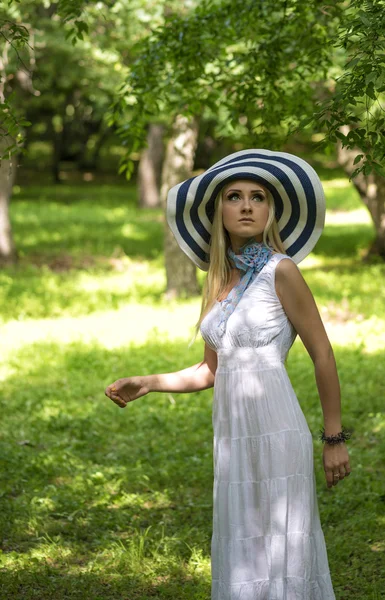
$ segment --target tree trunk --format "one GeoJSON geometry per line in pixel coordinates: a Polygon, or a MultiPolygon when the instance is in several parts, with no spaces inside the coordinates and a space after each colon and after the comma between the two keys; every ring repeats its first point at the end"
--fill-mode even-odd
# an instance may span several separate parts
{"type": "Polygon", "coordinates": [[[54,182],[57,183],[61,183],[60,172],[60,164],[62,149],[62,137],[61,132],[56,132],[53,128],[52,133],[53,148],[52,157],[52,163],[51,170],[54,182]]]}
{"type": "MultiPolygon", "coordinates": [[[[15,264],[18,257],[14,243],[9,215],[9,204],[16,173],[17,154],[8,155],[5,150],[15,143],[14,137],[10,134],[8,130],[0,124],[0,267],[15,264]]],[[[9,62],[8,55],[8,51],[11,45],[11,41],[7,40],[0,55],[0,102],[4,103],[5,99],[7,82],[7,74],[6,70],[9,62]]]]}
{"type": "MultiPolygon", "coordinates": [[[[16,163],[17,159],[15,154],[8,158],[4,157],[0,162],[0,266],[5,266],[15,264],[17,260],[17,254],[13,239],[11,225],[9,215],[9,204],[16,173],[16,163]]],[[[9,135],[0,135],[0,158],[5,150],[13,141],[9,135]]]]}
{"type": "MultiPolygon", "coordinates": [[[[16,133],[0,125],[0,267],[15,264],[18,260],[18,254],[14,243],[9,213],[9,205],[13,186],[15,181],[18,158],[18,151],[9,156],[5,153],[6,149],[15,143],[16,133]]],[[[7,68],[9,64],[8,49],[17,47],[17,39],[12,36],[10,40],[6,38],[0,57],[0,102],[4,103],[7,97],[12,91],[12,84],[16,87],[21,98],[29,97],[30,94],[37,95],[32,82],[32,76],[35,66],[34,45],[34,34],[30,25],[24,24],[29,34],[29,40],[23,46],[29,55],[29,64],[27,69],[18,55],[18,63],[22,63],[22,68],[17,69],[11,85],[7,75],[7,68]]],[[[20,124],[16,123],[18,129],[21,130],[20,124]]]]}
{"type": "MultiPolygon", "coordinates": [[[[162,205],[166,212],[166,200],[169,189],[175,185],[191,177],[198,134],[198,124],[197,120],[178,115],[173,124],[171,137],[168,142],[162,173],[161,198],[162,205]]],[[[165,261],[167,281],[167,287],[166,298],[171,298],[195,295],[200,293],[196,273],[196,266],[179,247],[165,217],[165,261]]]]}
{"type": "MultiPolygon", "coordinates": [[[[369,175],[365,176],[361,173],[352,181],[369,212],[375,229],[375,238],[363,259],[365,262],[369,261],[371,256],[381,257],[385,262],[385,178],[381,177],[378,173],[373,172],[369,175]]],[[[341,142],[338,140],[337,149],[338,163],[342,166],[346,173],[350,176],[355,169],[357,165],[353,165],[353,161],[359,150],[355,151],[347,148],[342,148],[341,142]]],[[[340,131],[346,135],[349,133],[349,126],[343,126],[340,131]]]]}
{"type": "Polygon", "coordinates": [[[159,124],[150,124],[149,127],[147,137],[148,146],[142,151],[138,169],[139,205],[142,208],[155,208],[160,206],[160,192],[162,165],[164,158],[164,145],[163,140],[164,126],[159,124]]]}

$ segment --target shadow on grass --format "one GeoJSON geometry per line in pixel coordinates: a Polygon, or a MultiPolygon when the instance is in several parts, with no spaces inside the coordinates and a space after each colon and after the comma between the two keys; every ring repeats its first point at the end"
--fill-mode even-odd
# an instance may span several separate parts
{"type": "MultiPolygon", "coordinates": [[[[3,381],[1,451],[5,467],[2,471],[1,518],[3,562],[2,585],[5,598],[47,598],[63,599],[81,597],[87,589],[95,599],[125,598],[135,600],[149,597],[199,599],[209,597],[209,580],[198,574],[200,566],[209,560],[212,513],[212,437],[211,390],[187,394],[150,394],[120,409],[104,396],[104,387],[120,376],[175,371],[202,360],[202,344],[187,349],[187,342],[155,340],[144,345],[109,351],[104,348],[75,343],[70,345],[36,344],[24,348],[8,358],[10,371],[18,373],[3,381]],[[164,577],[163,583],[155,583],[158,577],[164,577]],[[190,575],[195,563],[198,571],[190,575]]],[[[359,348],[335,347],[343,396],[344,423],[355,430],[349,447],[352,475],[331,491],[326,488],[321,459],[322,445],[315,439],[315,463],[321,519],[329,551],[329,559],[341,599],[345,585],[359,577],[367,593],[373,573],[381,580],[380,552],[368,552],[367,539],[374,546],[383,540],[383,457],[385,444],[381,431],[385,424],[383,412],[385,352],[367,355],[359,348]]],[[[295,345],[290,352],[288,370],[311,431],[316,434],[322,421],[311,361],[301,346],[295,345]]],[[[366,598],[365,593],[349,597],[366,598]]]]}
{"type": "MultiPolygon", "coordinates": [[[[55,317],[62,314],[73,316],[92,313],[96,310],[116,309],[131,301],[159,302],[164,291],[163,284],[128,271],[124,285],[119,289],[114,285],[110,286],[107,278],[105,286],[82,286],[82,272],[90,273],[96,280],[114,272],[114,260],[123,261],[125,255],[136,261],[148,261],[161,262],[163,253],[163,224],[159,215],[149,211],[138,212],[122,208],[109,209],[99,203],[91,212],[88,204],[80,204],[69,212],[63,207],[50,204],[45,205],[41,216],[31,212],[30,205],[20,206],[15,218],[18,245],[24,254],[19,267],[3,269],[0,273],[1,289],[0,298],[4,307],[2,319],[37,318],[55,317]],[[112,258],[118,249],[118,259],[112,258]]],[[[345,295],[345,290],[338,283],[338,275],[354,276],[371,270],[372,266],[361,263],[360,253],[369,246],[373,238],[373,231],[371,225],[343,225],[325,227],[323,234],[313,251],[314,255],[325,259],[326,265],[311,269],[312,273],[330,272],[336,276],[331,291],[333,301],[340,301],[345,295]],[[346,262],[339,265],[338,258],[346,262]]],[[[366,315],[371,306],[364,291],[358,286],[363,302],[362,313],[366,315]]],[[[321,301],[328,300],[323,291],[328,289],[322,286],[319,290],[321,301]]],[[[377,270],[381,271],[383,265],[379,265],[377,270]]]]}
{"type": "Polygon", "coordinates": [[[30,185],[17,187],[17,193],[13,194],[12,201],[17,203],[25,201],[33,202],[36,206],[41,206],[47,203],[53,202],[57,204],[70,205],[76,206],[77,204],[87,202],[90,206],[117,207],[129,206],[133,208],[137,205],[137,186],[132,182],[123,182],[115,181],[110,184],[100,183],[101,184],[86,183],[63,183],[59,185],[48,184],[30,185]]]}
{"type": "Polygon", "coordinates": [[[47,257],[56,256],[64,252],[74,255],[101,255],[107,257],[113,255],[117,247],[122,249],[130,258],[155,259],[163,250],[163,219],[158,211],[144,210],[140,212],[124,206],[111,208],[103,206],[90,207],[90,203],[80,203],[68,209],[62,206],[51,203],[44,205],[43,209],[32,212],[30,203],[20,204],[17,212],[12,218],[15,228],[15,238],[19,253],[47,257]]]}
{"type": "Polygon", "coordinates": [[[0,592],[12,593],[8,596],[1,596],[10,600],[30,600],[34,599],[55,600],[69,600],[90,598],[92,600],[146,600],[154,598],[161,600],[175,599],[182,600],[207,600],[210,596],[210,583],[199,573],[187,577],[182,568],[175,568],[168,574],[154,574],[152,583],[140,576],[140,569],[136,575],[123,572],[119,574],[86,572],[74,574],[68,572],[74,565],[80,572],[81,568],[78,561],[68,561],[66,566],[46,564],[42,570],[36,566],[25,569],[22,568],[12,572],[1,572],[0,592]]]}
{"type": "MultiPolygon", "coordinates": [[[[126,186],[111,185],[91,186],[60,186],[28,187],[17,196],[11,207],[11,216],[15,231],[17,246],[24,255],[47,257],[57,256],[66,252],[73,255],[111,256],[118,246],[131,258],[152,259],[159,257],[163,250],[163,215],[161,209],[151,210],[137,210],[136,189],[132,183],[126,186]]],[[[315,251],[326,256],[357,256],[357,251],[368,245],[373,238],[373,227],[369,225],[348,225],[337,227],[326,227],[315,251]]],[[[334,208],[338,208],[342,198],[335,200],[336,191],[330,194],[329,202],[334,208]]],[[[336,190],[342,194],[353,204],[358,200],[351,194],[346,194],[345,190],[336,190]]]]}
{"type": "Polygon", "coordinates": [[[326,258],[349,258],[359,260],[359,252],[364,250],[369,247],[374,238],[374,231],[372,225],[368,224],[352,224],[350,225],[330,225],[325,227],[321,237],[312,252],[317,256],[322,256],[326,258]]]}
{"type": "MultiPolygon", "coordinates": [[[[88,289],[87,282],[83,282],[83,271],[75,269],[55,273],[46,268],[40,269],[30,266],[21,270],[7,268],[0,272],[0,297],[2,306],[1,317],[4,322],[29,318],[37,319],[67,316],[74,317],[91,314],[98,311],[119,309],[130,302],[153,303],[161,302],[164,291],[164,287],[161,278],[140,281],[137,274],[133,274],[127,269],[126,273],[121,274],[118,282],[109,280],[107,272],[103,277],[103,271],[99,271],[94,277],[97,284],[88,289]]],[[[90,273],[91,283],[94,281],[90,273]]]]}

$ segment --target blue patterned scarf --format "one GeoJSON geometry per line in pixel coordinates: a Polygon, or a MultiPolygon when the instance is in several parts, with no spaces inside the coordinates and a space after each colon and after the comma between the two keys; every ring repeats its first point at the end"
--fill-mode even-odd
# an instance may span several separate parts
{"type": "Polygon", "coordinates": [[[228,255],[231,265],[245,272],[242,276],[238,284],[233,288],[225,299],[221,303],[221,318],[219,324],[219,335],[222,336],[225,332],[227,320],[234,311],[244,292],[257,275],[269,260],[274,249],[271,245],[266,246],[263,242],[256,242],[254,238],[241,247],[238,254],[234,253],[230,246],[228,249],[228,255]]]}

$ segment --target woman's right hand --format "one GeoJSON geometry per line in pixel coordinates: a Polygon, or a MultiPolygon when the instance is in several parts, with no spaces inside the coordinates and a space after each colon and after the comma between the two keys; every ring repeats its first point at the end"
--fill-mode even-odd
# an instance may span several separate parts
{"type": "Polygon", "coordinates": [[[121,408],[126,408],[127,403],[147,394],[150,390],[145,384],[145,377],[141,376],[132,376],[134,377],[122,378],[117,380],[105,388],[105,395],[121,408]]]}

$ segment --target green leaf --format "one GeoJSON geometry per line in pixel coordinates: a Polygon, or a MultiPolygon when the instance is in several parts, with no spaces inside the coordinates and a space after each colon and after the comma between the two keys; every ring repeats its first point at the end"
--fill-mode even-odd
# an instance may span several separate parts
{"type": "Polygon", "coordinates": [[[367,27],[371,27],[371,22],[362,11],[360,11],[359,16],[359,17],[363,24],[367,26],[367,27]]]}
{"type": "Polygon", "coordinates": [[[378,163],[373,161],[373,164],[372,162],[375,171],[380,175],[383,177],[385,177],[385,169],[382,165],[378,163]]]}
{"type": "Polygon", "coordinates": [[[365,80],[366,84],[368,84],[371,82],[373,82],[374,83],[377,78],[377,73],[376,71],[372,71],[366,75],[365,80]]]}
{"type": "Polygon", "coordinates": [[[343,141],[346,141],[347,140],[347,136],[341,132],[337,130],[336,129],[335,134],[336,136],[343,141]]]}
{"type": "Polygon", "coordinates": [[[300,128],[304,128],[308,125],[313,121],[313,116],[309,117],[307,117],[302,119],[300,122],[298,127],[300,128]]]}
{"type": "Polygon", "coordinates": [[[89,30],[88,25],[86,22],[82,21],[76,21],[75,24],[79,33],[82,32],[88,33],[89,30]]]}
{"type": "Polygon", "coordinates": [[[358,64],[360,62],[361,58],[360,56],[353,58],[349,61],[346,64],[346,68],[352,68],[358,64]]]}
{"type": "Polygon", "coordinates": [[[356,177],[363,171],[363,167],[361,166],[353,171],[350,176],[349,179],[350,180],[354,179],[356,177]]]}
{"type": "Polygon", "coordinates": [[[353,165],[356,165],[359,161],[360,163],[361,159],[365,156],[362,154],[360,154],[356,156],[354,160],[353,165]]]}
{"type": "Polygon", "coordinates": [[[385,82],[385,70],[383,70],[377,78],[375,82],[375,83],[376,88],[379,92],[385,82]]]}
{"type": "Polygon", "coordinates": [[[365,91],[365,92],[371,99],[376,100],[377,96],[375,91],[373,82],[371,82],[367,87],[365,91]]]}

